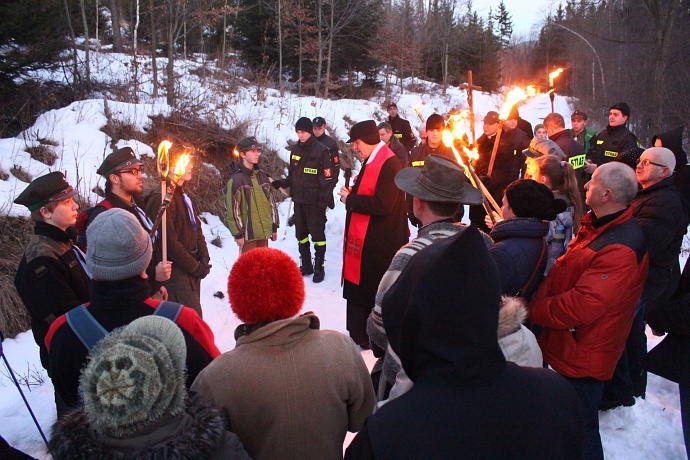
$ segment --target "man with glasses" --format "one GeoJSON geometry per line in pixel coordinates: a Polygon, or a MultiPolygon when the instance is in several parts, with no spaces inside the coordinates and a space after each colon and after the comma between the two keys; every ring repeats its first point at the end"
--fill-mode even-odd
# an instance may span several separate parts
{"type": "MultiPolygon", "coordinates": [[[[26,247],[14,280],[16,288],[31,318],[32,330],[35,340],[39,347],[41,363],[51,377],[48,354],[44,341],[50,326],[57,318],[73,308],[89,300],[91,295],[91,279],[85,264],[85,256],[74,243],[68,230],[76,222],[78,207],[73,198],[77,195],[77,190],[72,187],[61,172],[52,172],[34,180],[13,202],[27,207],[34,222],[33,234],[26,247]]],[[[55,398],[58,417],[70,410],[56,391],[55,398]]]]}
{"type": "MultiPolygon", "coordinates": [[[[130,147],[124,147],[108,155],[98,169],[96,173],[106,178],[105,189],[105,199],[95,206],[90,212],[83,231],[84,238],[86,229],[91,222],[100,214],[111,208],[119,208],[132,213],[147,232],[151,231],[153,223],[142,208],[135,201],[144,193],[143,178],[141,168],[143,163],[137,158],[130,147]]],[[[171,262],[162,263],[159,245],[155,245],[154,254],[146,272],[148,276],[152,295],[160,290],[163,282],[169,279],[171,274],[171,262]]],[[[158,239],[158,233],[155,239],[158,239]]]]}
{"type": "Polygon", "coordinates": [[[675,273],[676,284],[680,270],[678,258],[682,241],[689,222],[688,204],[678,192],[674,184],[673,173],[676,161],[673,152],[663,147],[652,147],[643,152],[637,164],[636,173],[637,180],[642,188],[632,202],[633,215],[642,228],[647,245],[649,257],[649,271],[635,315],[624,353],[619,361],[612,379],[606,385],[600,408],[605,410],[620,406],[632,406],[635,402],[634,396],[645,398],[647,375],[641,364],[647,352],[644,317],[646,309],[655,305],[671,280],[671,274],[675,273]]]}

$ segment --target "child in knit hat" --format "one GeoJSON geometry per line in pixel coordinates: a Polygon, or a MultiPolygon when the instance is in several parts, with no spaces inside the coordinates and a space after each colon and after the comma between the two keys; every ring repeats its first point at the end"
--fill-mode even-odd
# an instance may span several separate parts
{"type": "Polygon", "coordinates": [[[80,381],[80,393],[84,406],[58,422],[53,429],[54,435],[50,442],[50,449],[55,459],[78,458],[177,458],[202,459],[245,459],[249,458],[235,434],[224,430],[220,412],[199,397],[188,399],[185,384],[186,344],[180,328],[170,320],[157,316],[148,316],[136,320],[108,335],[93,349],[80,381]]]}

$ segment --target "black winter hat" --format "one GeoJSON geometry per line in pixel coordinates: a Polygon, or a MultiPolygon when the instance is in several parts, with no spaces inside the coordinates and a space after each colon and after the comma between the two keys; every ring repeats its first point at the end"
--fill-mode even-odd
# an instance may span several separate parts
{"type": "Polygon", "coordinates": [[[637,166],[640,157],[645,150],[645,149],[636,146],[626,150],[620,153],[616,159],[616,161],[621,162],[626,164],[635,170],[637,166]]]}
{"type": "Polygon", "coordinates": [[[380,138],[375,120],[367,120],[354,124],[350,131],[349,138],[345,143],[351,143],[358,139],[369,145],[375,145],[379,143],[380,138]]]}
{"type": "Polygon", "coordinates": [[[520,179],[510,183],[505,190],[505,194],[509,205],[517,217],[530,218],[535,218],[547,221],[555,220],[557,214],[563,212],[567,207],[566,202],[560,199],[554,199],[553,193],[545,185],[530,179],[520,179]]]}
{"type": "Polygon", "coordinates": [[[107,179],[112,174],[120,170],[142,166],[143,163],[136,157],[133,150],[129,147],[124,147],[107,156],[96,172],[107,179]]]}
{"type": "Polygon", "coordinates": [[[23,190],[19,196],[14,201],[14,203],[25,206],[31,211],[38,209],[50,202],[61,201],[75,196],[78,192],[67,181],[64,175],[60,171],[55,171],[40,177],[32,181],[27,188],[23,190]]]}
{"type": "Polygon", "coordinates": [[[624,116],[629,117],[631,112],[628,104],[624,102],[620,102],[613,105],[609,108],[609,111],[615,109],[615,110],[619,110],[624,116]]]}
{"type": "Polygon", "coordinates": [[[507,118],[509,120],[515,119],[519,119],[519,114],[517,106],[513,105],[511,108],[511,109],[507,118]]]}
{"type": "Polygon", "coordinates": [[[318,116],[312,120],[313,126],[319,127],[319,128],[325,125],[326,124],[326,120],[322,117],[318,116]]]}
{"type": "Polygon", "coordinates": [[[307,132],[308,132],[313,135],[313,125],[312,120],[306,117],[302,117],[300,118],[299,118],[295,125],[295,131],[300,130],[307,132]]]}
{"type": "Polygon", "coordinates": [[[426,127],[427,131],[432,129],[443,130],[447,127],[444,118],[440,115],[435,113],[428,117],[426,123],[426,127]]]}

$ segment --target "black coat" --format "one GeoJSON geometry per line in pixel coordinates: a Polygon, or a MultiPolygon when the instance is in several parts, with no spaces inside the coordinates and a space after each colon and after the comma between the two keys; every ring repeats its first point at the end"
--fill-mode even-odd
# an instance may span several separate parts
{"type": "Polygon", "coordinates": [[[411,129],[409,121],[405,119],[400,118],[400,115],[393,118],[389,117],[387,122],[390,124],[395,137],[401,142],[408,152],[414,148],[416,143],[416,139],[411,129]]]}
{"type": "Polygon", "coordinates": [[[549,222],[530,218],[515,218],[496,223],[489,235],[495,241],[489,250],[498,268],[501,281],[501,288],[502,294],[513,296],[520,294],[523,298],[530,299],[536,290],[543,276],[547,261],[546,245],[544,238],[549,232],[549,222]]]}
{"type": "Polygon", "coordinates": [[[573,166],[579,190],[582,200],[582,204],[584,205],[585,194],[584,185],[589,179],[584,168],[584,164],[585,154],[583,145],[574,140],[568,130],[564,130],[548,138],[558,145],[565,154],[571,165],[573,166]]]}
{"type": "Polygon", "coordinates": [[[294,203],[318,205],[324,209],[333,204],[333,184],[334,180],[329,150],[325,145],[317,141],[312,135],[306,142],[299,142],[291,147],[291,156],[288,168],[288,177],[281,180],[281,186],[290,188],[290,195],[294,203]]]}
{"type": "Polygon", "coordinates": [[[400,161],[403,168],[409,167],[410,153],[395,136],[391,136],[390,143],[389,141],[388,146],[396,155],[396,156],[400,161]]]}
{"type": "Polygon", "coordinates": [[[616,160],[621,153],[637,146],[637,137],[624,125],[613,127],[609,125],[603,130],[596,134],[590,141],[590,150],[586,157],[599,166],[606,163],[616,160]]]}
{"type": "Polygon", "coordinates": [[[43,222],[35,222],[34,234],[28,243],[16,273],[14,282],[17,290],[31,317],[33,336],[39,346],[41,362],[44,368],[49,370],[47,350],[44,343],[46,334],[54,320],[73,308],[89,300],[91,293],[91,280],[84,269],[74,248],[74,244],[69,234],[54,226],[43,222]]]}
{"type": "Polygon", "coordinates": [[[659,297],[669,281],[673,266],[678,264],[678,257],[681,245],[689,223],[688,204],[680,195],[674,186],[672,177],[668,177],[645,189],[640,190],[631,204],[635,218],[642,228],[646,240],[649,257],[649,271],[642,294],[650,298],[659,297]]]}
{"type": "Polygon", "coordinates": [[[649,351],[645,359],[645,367],[649,371],[674,382],[686,384],[690,384],[690,269],[687,261],[678,288],[668,302],[655,302],[647,304],[646,318],[648,325],[655,331],[669,334],[657,345],[649,351]]]}
{"type": "MultiPolygon", "coordinates": [[[[149,304],[149,287],[146,281],[137,276],[125,280],[109,282],[96,280],[93,284],[93,294],[88,310],[107,332],[128,324],[138,318],[153,314],[156,308],[149,304]]],[[[56,320],[46,338],[52,372],[51,378],[56,391],[60,394],[67,405],[75,408],[78,403],[78,389],[81,370],[87,360],[88,351],[62,316],[56,320]]],[[[184,308],[178,317],[177,322],[183,333],[187,347],[187,388],[189,388],[199,372],[209,364],[219,353],[213,341],[213,333],[191,308],[184,308]]]]}
{"type": "Polygon", "coordinates": [[[367,167],[366,161],[361,168],[358,177],[346,201],[347,214],[346,218],[345,235],[347,235],[352,214],[354,212],[371,216],[362,248],[361,275],[360,286],[345,280],[344,285],[344,297],[347,298],[354,291],[366,292],[375,294],[381,279],[388,268],[393,257],[399,248],[409,241],[409,232],[407,224],[404,194],[395,184],[394,180],[396,173],[402,169],[399,160],[394,156],[387,159],[381,169],[373,196],[365,196],[357,194],[361,183],[360,179],[365,176],[367,167]]]}
{"type": "MultiPolygon", "coordinates": [[[[509,184],[520,177],[521,171],[524,171],[525,157],[521,152],[529,146],[529,139],[525,133],[516,128],[512,130],[502,132],[494,163],[494,167],[488,183],[488,187],[495,199],[500,200],[505,189],[509,184]]],[[[487,176],[492,152],[496,136],[487,137],[484,133],[477,141],[479,157],[475,165],[475,170],[479,176],[487,176]]]]}
{"type": "Polygon", "coordinates": [[[316,137],[316,140],[320,142],[328,148],[329,155],[331,162],[332,175],[333,179],[331,182],[331,186],[334,188],[336,185],[339,177],[340,171],[340,163],[339,148],[336,140],[332,137],[324,133],[321,137],[316,137]]]}
{"type": "Polygon", "coordinates": [[[389,402],[371,416],[347,450],[345,459],[449,459],[582,458],[582,421],[578,397],[564,378],[549,370],[524,368],[506,362],[496,339],[500,296],[497,270],[478,231],[472,226],[457,236],[442,239],[415,254],[383,299],[382,312],[390,345],[400,358],[403,367],[414,384],[410,391],[389,402]]]}

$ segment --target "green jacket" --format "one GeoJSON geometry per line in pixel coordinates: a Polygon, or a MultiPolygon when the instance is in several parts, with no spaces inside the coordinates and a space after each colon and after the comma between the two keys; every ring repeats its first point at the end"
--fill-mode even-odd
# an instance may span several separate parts
{"type": "Polygon", "coordinates": [[[573,129],[570,129],[570,133],[574,140],[583,146],[585,154],[589,153],[591,147],[590,144],[591,139],[595,136],[596,132],[594,130],[584,127],[584,133],[580,136],[576,136],[576,135],[573,129]]]}
{"type": "Polygon", "coordinates": [[[226,220],[231,233],[235,239],[243,238],[247,241],[270,239],[273,233],[277,231],[279,224],[279,218],[276,203],[270,191],[270,182],[268,176],[256,167],[252,170],[245,167],[241,162],[234,166],[234,170],[227,185],[226,194],[226,201],[227,209],[226,220]]]}

